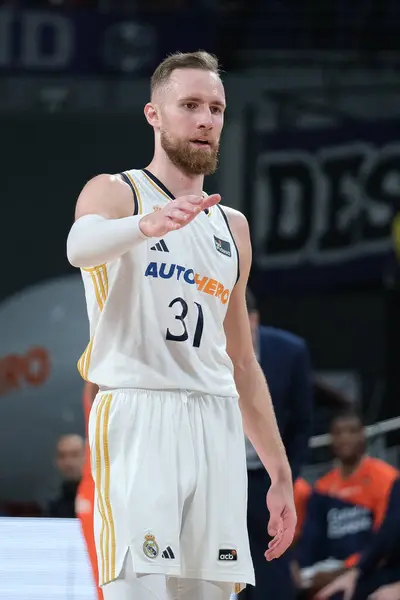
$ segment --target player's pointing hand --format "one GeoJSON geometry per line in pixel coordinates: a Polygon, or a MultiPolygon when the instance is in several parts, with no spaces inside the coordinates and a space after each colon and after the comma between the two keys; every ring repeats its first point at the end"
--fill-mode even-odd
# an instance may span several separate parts
{"type": "Polygon", "coordinates": [[[180,197],[168,203],[162,209],[146,215],[139,221],[139,227],[144,234],[149,237],[161,237],[171,231],[179,229],[191,222],[199,213],[215,205],[220,202],[221,198],[220,194],[213,194],[205,197],[190,195],[180,197]]]}

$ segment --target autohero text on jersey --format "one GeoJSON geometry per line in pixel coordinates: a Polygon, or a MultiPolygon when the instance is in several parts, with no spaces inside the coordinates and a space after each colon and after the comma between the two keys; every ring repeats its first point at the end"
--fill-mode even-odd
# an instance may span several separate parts
{"type": "Polygon", "coordinates": [[[154,262],[150,262],[145,271],[145,277],[168,279],[174,278],[178,281],[182,281],[190,285],[196,285],[198,291],[217,297],[224,305],[228,302],[230,295],[230,290],[215,279],[195,273],[193,269],[181,265],[154,262]]]}

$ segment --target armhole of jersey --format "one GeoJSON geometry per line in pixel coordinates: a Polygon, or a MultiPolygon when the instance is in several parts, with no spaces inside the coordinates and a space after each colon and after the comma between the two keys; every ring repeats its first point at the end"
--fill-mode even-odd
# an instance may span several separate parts
{"type": "Polygon", "coordinates": [[[240,277],[240,261],[238,248],[234,237],[231,230],[228,219],[223,209],[217,204],[216,206],[220,211],[224,219],[231,238],[232,238],[233,243],[236,251],[237,257],[237,278],[235,283],[237,283],[240,277]]]}
{"type": "Polygon", "coordinates": [[[137,194],[135,189],[131,181],[127,175],[125,175],[127,174],[123,172],[120,174],[124,181],[128,184],[132,191],[134,199],[134,209],[133,216],[135,216],[139,214],[139,204],[137,194]]]}

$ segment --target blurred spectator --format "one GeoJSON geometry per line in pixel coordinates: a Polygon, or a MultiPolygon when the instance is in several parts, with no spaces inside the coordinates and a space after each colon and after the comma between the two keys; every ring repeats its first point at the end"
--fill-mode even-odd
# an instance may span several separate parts
{"type": "Polygon", "coordinates": [[[382,524],[362,553],[357,566],[348,570],[319,592],[317,596],[318,600],[326,600],[330,598],[338,600],[371,600],[371,594],[375,595],[382,600],[399,600],[400,596],[393,598],[400,586],[396,585],[400,580],[400,480],[396,479],[393,485],[389,500],[387,512],[382,524]]]}
{"type": "Polygon", "coordinates": [[[93,403],[98,392],[98,386],[87,381],[84,388],[83,399],[83,410],[85,418],[86,443],[85,458],[85,462],[82,474],[82,478],[78,487],[75,506],[77,516],[80,520],[92,568],[93,576],[97,591],[98,600],[103,600],[103,594],[101,589],[98,585],[99,578],[97,557],[95,543],[93,523],[94,517],[94,509],[95,487],[91,472],[90,449],[88,439],[88,433],[90,413],[93,403]]]}
{"type": "MultiPolygon", "coordinates": [[[[278,424],[286,449],[294,481],[298,477],[307,457],[310,432],[313,400],[312,377],[309,354],[305,341],[290,333],[270,327],[260,326],[258,312],[255,299],[249,289],[247,295],[247,306],[255,351],[269,386],[278,424]]],[[[248,586],[246,590],[247,600],[264,600],[269,596],[289,600],[295,597],[295,588],[291,577],[290,554],[286,554],[277,560],[266,562],[264,556],[269,541],[267,526],[269,517],[266,506],[266,496],[270,483],[269,477],[250,442],[246,439],[247,449],[248,483],[248,528],[251,552],[255,569],[256,587],[248,586]]]]}
{"type": "MultiPolygon", "coordinates": [[[[363,563],[371,561],[370,546],[375,534],[385,519],[386,527],[393,528],[400,516],[400,501],[398,501],[398,471],[383,461],[365,456],[366,444],[366,436],[364,427],[359,416],[353,410],[348,410],[335,416],[331,423],[332,451],[339,465],[316,482],[308,504],[305,524],[296,551],[303,582],[314,594],[335,579],[347,569],[351,569],[351,574],[347,577],[353,582],[353,567],[359,568],[363,563]]],[[[376,547],[372,553],[376,557],[376,547]]]]}
{"type": "Polygon", "coordinates": [[[76,516],[75,507],[75,500],[79,484],[81,480],[85,458],[85,443],[82,437],[78,435],[65,435],[60,438],[57,445],[56,454],[56,465],[62,477],[62,482],[59,495],[50,502],[47,513],[49,517],[64,518],[73,518],[76,516]]]}

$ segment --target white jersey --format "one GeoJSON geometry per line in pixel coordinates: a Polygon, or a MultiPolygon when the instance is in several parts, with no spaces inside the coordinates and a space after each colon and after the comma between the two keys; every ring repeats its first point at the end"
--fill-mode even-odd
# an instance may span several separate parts
{"type": "MultiPolygon", "coordinates": [[[[90,341],[77,366],[83,378],[96,384],[103,390],[127,388],[162,390],[173,389],[193,391],[219,396],[237,396],[232,365],[226,351],[226,340],[223,325],[231,293],[238,277],[238,252],[223,209],[217,206],[197,216],[190,224],[159,239],[149,238],[116,260],[94,268],[82,270],[90,328],[90,341]]],[[[175,198],[149,171],[131,170],[121,175],[133,189],[137,214],[147,214],[159,209],[175,198]]]]}

